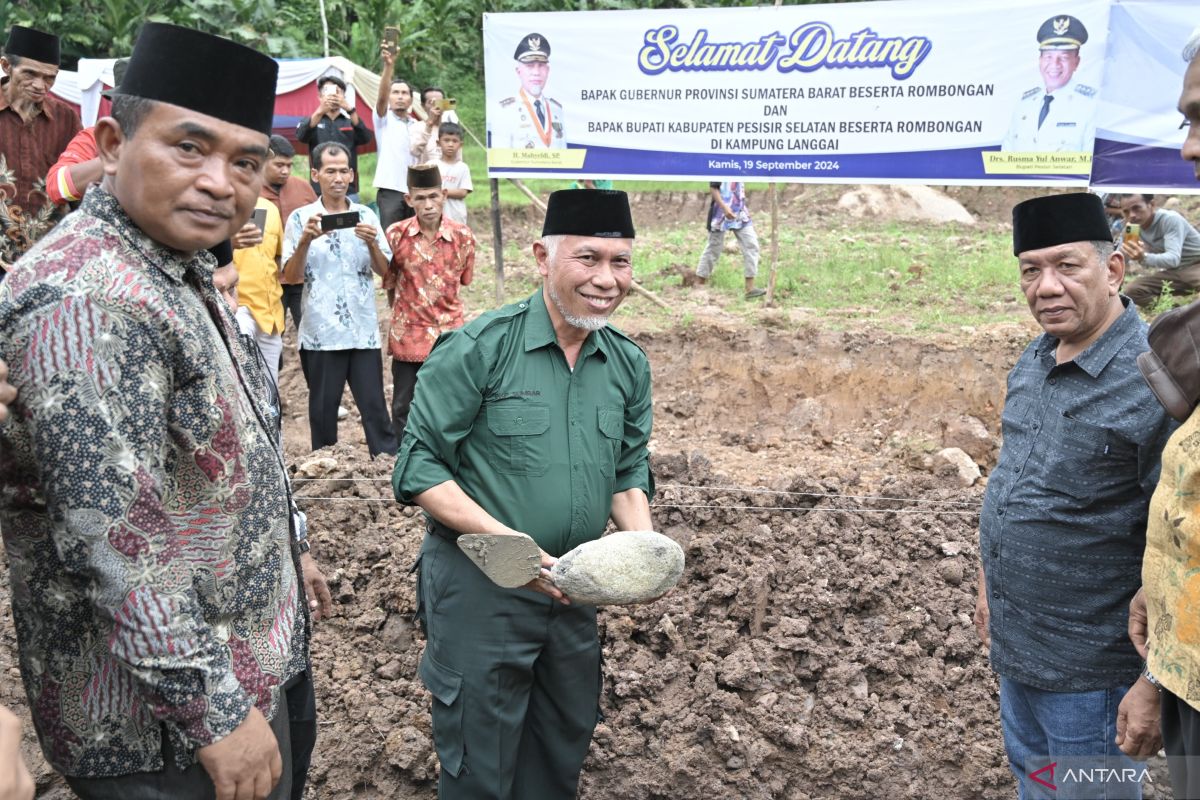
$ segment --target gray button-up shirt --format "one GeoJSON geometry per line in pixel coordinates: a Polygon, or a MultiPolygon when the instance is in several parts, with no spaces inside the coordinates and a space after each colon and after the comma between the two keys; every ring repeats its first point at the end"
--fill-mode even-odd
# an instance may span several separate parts
{"type": "Polygon", "coordinates": [[[1139,586],[1149,500],[1158,479],[1161,451],[1175,426],[1139,374],[1135,357],[1147,349],[1147,327],[1126,297],[1125,311],[1098,340],[1072,361],[1056,365],[1057,339],[1044,333],[1028,347],[1010,373],[1002,420],[1003,444],[998,464],[989,479],[980,522],[980,542],[991,617],[991,662],[998,673],[1020,683],[1052,691],[1087,691],[1126,684],[1135,679],[1142,664],[1127,636],[1128,603],[1139,586]]]}

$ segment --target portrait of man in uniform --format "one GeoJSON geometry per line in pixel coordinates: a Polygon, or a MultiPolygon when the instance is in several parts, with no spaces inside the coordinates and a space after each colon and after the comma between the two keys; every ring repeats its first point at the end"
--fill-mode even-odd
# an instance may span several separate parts
{"type": "Polygon", "coordinates": [[[1038,66],[1043,83],[1024,92],[1017,104],[1008,130],[1000,149],[1007,152],[1026,152],[1091,151],[1093,146],[1094,118],[1097,106],[1097,88],[1075,81],[1075,74],[1080,64],[1080,48],[1088,39],[1087,29],[1079,19],[1065,14],[1049,18],[1038,28],[1037,37],[1040,52],[1038,66]]]}
{"type": "Polygon", "coordinates": [[[495,148],[534,149],[557,149],[566,147],[562,104],[545,94],[545,88],[550,72],[549,60],[551,49],[548,40],[539,33],[531,33],[521,39],[514,53],[515,70],[520,82],[520,88],[516,95],[504,98],[492,108],[488,116],[490,136],[489,146],[495,148]]]}

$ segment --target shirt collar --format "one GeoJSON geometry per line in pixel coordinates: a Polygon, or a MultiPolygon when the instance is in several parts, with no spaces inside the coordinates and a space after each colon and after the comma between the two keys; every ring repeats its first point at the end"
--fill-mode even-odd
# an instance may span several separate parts
{"type": "Polygon", "coordinates": [[[175,282],[182,283],[188,272],[210,276],[216,266],[213,257],[204,249],[188,256],[158,243],[143,232],[126,213],[114,196],[98,185],[86,192],[80,210],[116,227],[128,245],[175,282]]]}
{"type": "MultiPolygon", "coordinates": [[[[54,104],[49,91],[41,107],[40,113],[49,119],[54,120],[53,106],[54,104]]],[[[11,107],[7,98],[4,88],[10,80],[8,77],[0,78],[0,112],[11,107]]]]}
{"type": "MultiPolygon", "coordinates": [[[[447,218],[443,213],[437,233],[435,238],[444,240],[453,243],[453,236],[451,231],[447,224],[447,218]]],[[[415,216],[410,218],[411,224],[407,226],[404,231],[405,235],[412,237],[420,236],[422,232],[419,221],[415,216]]]]}
{"type": "MultiPolygon", "coordinates": [[[[1096,378],[1104,369],[1140,327],[1141,320],[1136,307],[1128,297],[1122,295],[1120,299],[1124,307],[1124,311],[1095,342],[1072,360],[1077,365],[1092,378],[1096,378]]],[[[1039,340],[1037,355],[1042,358],[1054,358],[1054,352],[1058,345],[1059,339],[1044,333],[1039,340]]]]}
{"type": "MultiPolygon", "coordinates": [[[[525,351],[529,352],[553,344],[557,344],[557,339],[546,303],[548,299],[544,297],[544,291],[540,289],[525,301],[529,307],[525,329],[525,351]]],[[[580,360],[596,352],[607,358],[604,343],[603,329],[590,333],[580,350],[580,360]]]]}

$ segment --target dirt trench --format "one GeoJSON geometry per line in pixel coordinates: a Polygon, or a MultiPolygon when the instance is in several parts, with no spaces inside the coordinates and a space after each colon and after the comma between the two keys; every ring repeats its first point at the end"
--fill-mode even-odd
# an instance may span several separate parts
{"type": "MultiPolygon", "coordinates": [[[[971,624],[975,587],[977,509],[983,487],[964,488],[924,460],[966,416],[979,419],[991,443],[978,454],[985,469],[993,459],[1004,376],[1028,338],[1017,328],[942,340],[853,331],[755,329],[700,323],[685,331],[636,335],[653,364],[655,401],[654,465],[660,489],[654,510],[657,526],[684,546],[688,566],[677,590],[647,606],[604,610],[599,617],[604,656],[603,715],[580,783],[583,800],[694,800],[698,798],[1010,798],[1016,792],[1001,746],[995,684],[971,624]]],[[[337,612],[317,627],[312,651],[322,726],[307,796],[324,800],[433,799],[438,767],[431,740],[427,694],[415,674],[424,639],[413,623],[414,579],[410,572],[422,534],[421,517],[390,500],[390,462],[367,459],[355,411],[341,426],[344,442],[323,452],[338,461],[333,471],[297,485],[313,531],[314,551],[331,581],[337,612]]],[[[0,587],[0,701],[26,712],[18,679],[6,581],[0,587]]],[[[27,742],[44,799],[69,796],[27,742]]],[[[284,370],[290,427],[303,411],[302,381],[284,370]]],[[[292,429],[287,450],[294,465],[307,459],[305,436],[292,429]]]]}

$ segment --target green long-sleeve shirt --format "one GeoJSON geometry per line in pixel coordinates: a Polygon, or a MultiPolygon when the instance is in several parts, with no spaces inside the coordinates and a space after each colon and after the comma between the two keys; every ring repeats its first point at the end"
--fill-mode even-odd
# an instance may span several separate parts
{"type": "Polygon", "coordinates": [[[611,512],[613,495],[636,487],[654,495],[647,446],[651,431],[651,379],[647,356],[637,345],[611,326],[589,334],[572,371],[559,347],[541,290],[527,300],[483,315],[462,328],[442,335],[421,370],[392,481],[396,497],[405,503],[430,488],[452,479],[496,520],[532,536],[543,550],[556,557],[602,534],[611,512]]]}

